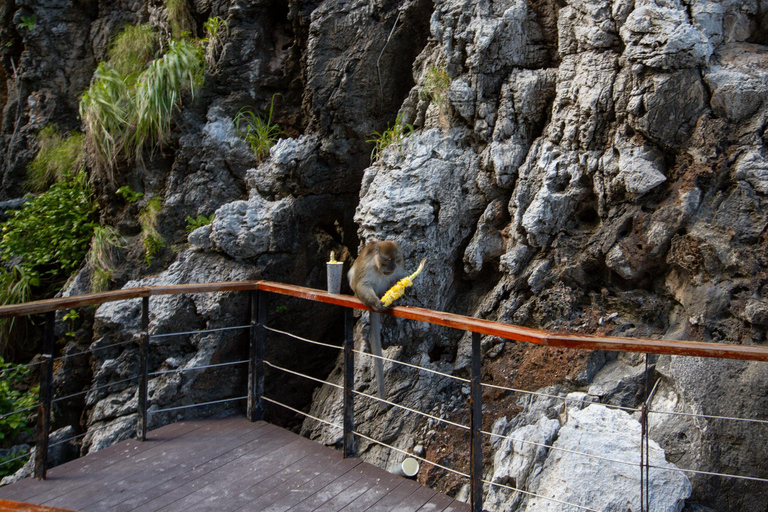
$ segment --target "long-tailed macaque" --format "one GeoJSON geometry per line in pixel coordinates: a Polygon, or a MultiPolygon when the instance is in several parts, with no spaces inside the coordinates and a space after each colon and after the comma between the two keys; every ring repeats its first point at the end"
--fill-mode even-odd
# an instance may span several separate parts
{"type": "MultiPolygon", "coordinates": [[[[373,354],[382,357],[381,330],[381,315],[377,312],[385,310],[379,298],[400,279],[407,276],[404,266],[404,261],[401,250],[396,242],[390,241],[369,243],[361,252],[348,273],[349,282],[354,293],[364,304],[373,310],[370,314],[370,343],[373,354]]],[[[376,358],[375,365],[379,399],[385,399],[385,394],[383,374],[383,360],[376,358]]]]}

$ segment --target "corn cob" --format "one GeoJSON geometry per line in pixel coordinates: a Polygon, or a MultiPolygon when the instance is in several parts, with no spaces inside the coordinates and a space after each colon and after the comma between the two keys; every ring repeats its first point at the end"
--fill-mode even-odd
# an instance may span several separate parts
{"type": "Polygon", "coordinates": [[[423,259],[420,263],[418,269],[413,273],[411,275],[400,280],[386,292],[380,300],[385,307],[389,307],[392,303],[402,297],[405,292],[405,288],[409,287],[413,285],[413,280],[420,274],[424,267],[426,259],[423,259]]]}

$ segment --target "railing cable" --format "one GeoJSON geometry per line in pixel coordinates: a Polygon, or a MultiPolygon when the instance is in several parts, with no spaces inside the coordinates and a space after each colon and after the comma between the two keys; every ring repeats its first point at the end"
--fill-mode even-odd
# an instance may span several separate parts
{"type": "MultiPolygon", "coordinates": [[[[569,398],[566,396],[554,395],[545,393],[529,391],[503,386],[485,383],[481,383],[482,387],[497,389],[525,394],[573,402],[584,402],[584,398],[569,398]]],[[[594,403],[610,408],[624,410],[630,412],[636,412],[635,408],[597,402],[585,402],[588,404],[594,403]]],[[[586,395],[590,397],[594,395],[586,395]]]]}
{"type": "Polygon", "coordinates": [[[274,364],[264,359],[264,364],[271,367],[284,372],[301,377],[323,384],[339,389],[343,389],[342,385],[337,384],[297,372],[288,369],[274,364]]]}
{"type": "Polygon", "coordinates": [[[631,466],[638,466],[638,463],[634,462],[625,461],[577,451],[536,442],[534,441],[525,440],[481,430],[481,433],[493,437],[509,440],[515,442],[519,442],[523,444],[528,444],[540,447],[572,454],[609,462],[618,463],[631,466]]]}
{"type": "Polygon", "coordinates": [[[37,366],[42,364],[42,360],[37,362],[29,363],[7,368],[0,370],[0,375],[4,374],[3,373],[21,369],[24,368],[29,369],[34,366],[37,366]]]}
{"type": "Polygon", "coordinates": [[[245,325],[243,326],[239,326],[218,328],[202,330],[189,331],[183,332],[179,332],[160,334],[151,334],[149,338],[154,339],[169,337],[186,335],[199,334],[204,334],[234,330],[250,329],[250,325],[245,325]]]}
{"type": "Polygon", "coordinates": [[[284,331],[276,329],[270,327],[265,325],[264,329],[271,332],[284,335],[294,339],[298,340],[315,345],[338,350],[343,350],[342,346],[335,345],[324,343],[309,339],[301,337],[297,335],[284,331]]]}
{"type": "Polygon", "coordinates": [[[208,365],[197,366],[158,371],[148,373],[149,376],[155,376],[167,374],[174,373],[212,368],[232,366],[240,364],[245,364],[249,362],[248,360],[233,361],[235,362],[220,363],[208,365]]]}
{"type": "Polygon", "coordinates": [[[460,428],[469,431],[470,427],[423,412],[400,404],[397,404],[388,400],[354,390],[352,392],[357,395],[371,399],[381,403],[385,403],[394,407],[408,411],[422,416],[428,418],[460,428]]]}
{"type": "Polygon", "coordinates": [[[166,408],[162,409],[148,410],[148,414],[153,414],[197,407],[201,407],[205,406],[242,400],[246,400],[248,396],[243,396],[241,397],[237,397],[207,402],[196,404],[166,408]]]}
{"type": "Polygon", "coordinates": [[[554,498],[541,495],[527,491],[503,484],[493,482],[485,480],[480,480],[484,483],[488,485],[500,487],[527,495],[570,506],[574,507],[591,512],[601,512],[601,511],[580,505],[564,501],[554,498]]]}
{"type": "Polygon", "coordinates": [[[93,388],[91,388],[78,392],[68,395],[56,398],[52,400],[52,403],[62,401],[73,398],[77,396],[85,394],[114,386],[137,379],[138,376],[128,378],[117,381],[93,388]]]}
{"type": "Polygon", "coordinates": [[[735,475],[729,474],[688,469],[673,467],[662,467],[654,465],[649,465],[648,467],[656,469],[668,471],[690,473],[710,476],[714,476],[761,482],[768,483],[768,479],[756,477],[735,475]]]}
{"type": "Polygon", "coordinates": [[[92,353],[98,350],[102,350],[137,342],[134,339],[125,341],[93,348],[90,348],[84,351],[69,354],[65,354],[54,358],[54,362],[55,361],[63,360],[69,358],[92,353]]]}
{"type": "Polygon", "coordinates": [[[19,413],[27,411],[30,411],[37,408],[40,404],[39,403],[32,406],[20,409],[6,413],[2,415],[0,415],[0,420],[1,420],[19,413]]]}
{"type": "Polygon", "coordinates": [[[11,459],[7,459],[0,462],[0,467],[11,463],[17,460],[19,460],[23,458],[28,458],[32,455],[31,451],[15,457],[11,459]]]}
{"type": "Polygon", "coordinates": [[[424,458],[395,447],[383,442],[374,439],[354,430],[354,434],[362,438],[374,443],[385,447],[411,457],[439,468],[469,479],[470,475],[442,465],[424,458]]]}
{"type": "Polygon", "coordinates": [[[405,366],[426,372],[438,375],[469,384],[472,382],[468,379],[427,368],[397,360],[357,350],[354,350],[353,352],[364,356],[405,366]]]}
{"type": "Polygon", "coordinates": [[[702,414],[667,411],[648,410],[648,413],[672,415],[681,416],[701,418],[715,419],[735,421],[748,422],[763,424],[768,424],[768,420],[753,419],[745,418],[710,415],[702,414]]]}
{"type": "Polygon", "coordinates": [[[280,402],[277,401],[265,396],[262,396],[262,399],[266,401],[285,408],[299,414],[316,421],[335,428],[339,429],[343,429],[343,426],[337,425],[333,423],[314,416],[308,413],[304,412],[280,402]]]}

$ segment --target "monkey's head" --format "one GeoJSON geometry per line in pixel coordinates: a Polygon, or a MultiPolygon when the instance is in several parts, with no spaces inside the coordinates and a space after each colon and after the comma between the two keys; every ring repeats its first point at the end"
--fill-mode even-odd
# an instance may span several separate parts
{"type": "Polygon", "coordinates": [[[375,249],[375,257],[376,265],[381,273],[386,276],[393,274],[398,267],[398,266],[403,267],[403,258],[401,252],[397,243],[390,241],[376,242],[375,249]]]}

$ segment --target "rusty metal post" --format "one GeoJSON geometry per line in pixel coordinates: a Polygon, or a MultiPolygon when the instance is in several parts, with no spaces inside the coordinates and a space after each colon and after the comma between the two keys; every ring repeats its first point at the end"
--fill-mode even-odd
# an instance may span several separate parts
{"type": "Polygon", "coordinates": [[[149,342],[150,338],[149,329],[149,297],[142,297],[142,311],[141,328],[143,332],[143,338],[139,347],[139,354],[140,358],[139,365],[138,413],[137,430],[137,438],[141,441],[145,441],[146,437],[148,420],[148,382],[149,364],[148,360],[149,352],[149,342]]]}
{"type": "Polygon", "coordinates": [[[36,447],[36,453],[34,473],[36,479],[45,479],[47,471],[51,412],[53,393],[53,361],[54,343],[55,311],[46,313],[46,319],[42,360],[40,379],[36,447]]]}
{"type": "Polygon", "coordinates": [[[248,384],[247,417],[251,422],[263,420],[264,414],[263,396],[264,392],[264,374],[265,340],[266,333],[264,326],[266,319],[266,294],[259,290],[251,291],[251,320],[249,350],[249,367],[248,384]]]}
{"type": "Polygon", "coordinates": [[[343,418],[343,458],[352,457],[356,456],[356,449],[354,439],[354,397],[353,393],[354,385],[354,321],[353,310],[349,308],[345,308],[345,333],[343,349],[344,361],[343,418]]]}
{"type": "Polygon", "coordinates": [[[470,402],[471,408],[470,431],[470,460],[471,506],[472,512],[482,512],[483,508],[482,501],[482,466],[483,462],[481,428],[482,424],[482,401],[481,378],[481,335],[473,331],[472,338],[471,387],[470,402]]]}

